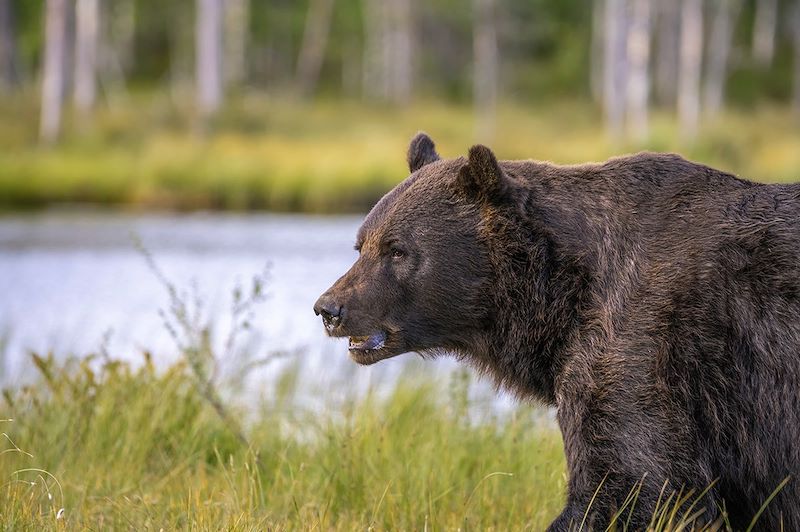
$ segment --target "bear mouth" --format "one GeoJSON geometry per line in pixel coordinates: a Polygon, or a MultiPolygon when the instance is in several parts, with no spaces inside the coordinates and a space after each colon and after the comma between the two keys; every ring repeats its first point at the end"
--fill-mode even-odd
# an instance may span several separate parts
{"type": "Polygon", "coordinates": [[[388,334],[384,331],[379,331],[367,336],[350,336],[348,349],[351,358],[356,362],[363,365],[368,365],[390,357],[391,355],[387,347],[388,334]]]}

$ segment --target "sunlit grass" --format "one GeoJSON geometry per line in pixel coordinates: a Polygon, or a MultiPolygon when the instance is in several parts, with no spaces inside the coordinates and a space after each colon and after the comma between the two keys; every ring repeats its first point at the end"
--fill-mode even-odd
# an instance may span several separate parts
{"type": "MultiPolygon", "coordinates": [[[[164,97],[144,93],[112,101],[99,110],[94,124],[76,124],[67,119],[65,140],[59,146],[44,150],[35,143],[36,105],[29,97],[7,98],[0,109],[0,203],[6,207],[29,207],[57,202],[83,202],[149,207],[299,210],[314,212],[364,211],[386,190],[406,175],[404,155],[409,138],[420,129],[431,134],[446,158],[463,154],[476,139],[471,107],[420,102],[407,109],[368,106],[352,102],[323,101],[308,105],[287,99],[274,99],[258,94],[244,94],[219,116],[211,134],[199,135],[189,108],[164,97]]],[[[704,121],[698,141],[690,146],[679,139],[673,114],[658,110],[653,114],[651,138],[641,145],[610,142],[603,129],[600,112],[587,102],[567,101],[539,106],[504,105],[499,108],[495,136],[489,142],[501,158],[533,158],[563,163],[603,160],[610,156],[645,149],[679,152],[690,158],[752,179],[772,182],[800,180],[800,127],[786,108],[776,107],[729,111],[717,119],[704,121]]]]}
{"type": "Polygon", "coordinates": [[[522,408],[507,419],[470,420],[452,389],[432,381],[402,380],[385,400],[373,395],[351,402],[337,413],[303,412],[274,397],[261,403],[247,433],[253,448],[245,447],[198,394],[183,364],[158,373],[148,361],[136,368],[110,360],[76,361],[61,366],[48,359],[36,358],[41,381],[29,387],[6,392],[1,411],[10,418],[0,428],[9,438],[0,445],[0,529],[82,528],[171,529],[315,529],[443,529],[543,529],[561,508],[565,478],[560,436],[534,409],[522,408]]]}

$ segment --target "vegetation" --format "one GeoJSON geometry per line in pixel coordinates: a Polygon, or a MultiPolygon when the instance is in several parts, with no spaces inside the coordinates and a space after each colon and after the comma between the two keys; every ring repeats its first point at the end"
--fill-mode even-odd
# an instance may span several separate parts
{"type": "Polygon", "coordinates": [[[185,363],[158,373],[148,359],[137,368],[102,357],[59,364],[47,358],[33,357],[42,377],[35,385],[4,392],[0,468],[0,529],[90,528],[169,529],[184,528],[255,530],[292,528],[351,530],[372,527],[381,529],[468,528],[505,530],[524,526],[539,531],[559,512],[565,480],[560,435],[540,412],[524,406],[507,419],[470,420],[464,380],[456,380],[449,393],[437,391],[441,383],[405,379],[383,400],[372,394],[333,412],[304,412],[290,406],[293,389],[288,385],[259,404],[248,430],[251,448],[238,439],[199,392],[185,363]]]}
{"type": "Polygon", "coordinates": [[[694,159],[756,179],[772,181],[797,180],[800,139],[796,121],[800,107],[800,27],[792,22],[800,15],[799,2],[784,0],[654,2],[650,0],[582,1],[480,0],[465,4],[449,0],[269,0],[176,0],[167,6],[153,0],[50,0],[46,2],[0,1],[0,209],[30,208],[64,202],[152,208],[362,212],[405,174],[402,155],[407,141],[420,128],[432,133],[447,155],[460,154],[477,139],[491,144],[505,158],[532,157],[560,162],[595,160],[642,148],[678,151],[694,159]]]}
{"type": "MultiPolygon", "coordinates": [[[[460,156],[474,141],[474,118],[469,106],[419,103],[406,109],[330,100],[311,105],[249,93],[227,107],[218,119],[216,132],[202,138],[192,134],[192,110],[153,93],[132,94],[129,101],[108,104],[90,128],[76,122],[69,125],[76,133],[57,147],[43,148],[36,144],[35,101],[22,95],[0,101],[0,114],[11,118],[0,122],[0,169],[0,208],[32,208],[57,203],[88,203],[145,208],[214,209],[264,209],[313,212],[365,212],[377,198],[406,175],[404,155],[408,140],[420,128],[432,134],[444,156],[460,156]]],[[[705,125],[698,142],[686,146],[677,139],[675,119],[668,113],[653,115],[651,140],[644,144],[615,144],[605,135],[598,112],[591,104],[574,101],[535,106],[508,105],[498,108],[496,139],[492,142],[501,158],[535,158],[565,163],[599,160],[621,153],[643,149],[679,151],[686,156],[758,181],[796,181],[800,176],[800,130],[784,107],[761,106],[758,110],[729,111],[705,125]]]]}

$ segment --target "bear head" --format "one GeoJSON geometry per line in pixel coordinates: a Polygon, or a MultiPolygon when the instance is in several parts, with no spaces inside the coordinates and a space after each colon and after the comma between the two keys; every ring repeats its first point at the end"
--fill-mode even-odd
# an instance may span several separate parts
{"type": "Polygon", "coordinates": [[[446,352],[466,353],[482,342],[492,323],[494,313],[492,291],[495,284],[488,220],[507,202],[513,182],[502,170],[491,150],[479,145],[471,147],[467,158],[441,160],[430,137],[421,132],[411,142],[407,154],[410,176],[383,197],[373,208],[358,231],[355,247],[360,254],[353,266],[320,297],[314,306],[315,313],[322,316],[327,333],[335,337],[349,337],[349,355],[356,363],[369,364],[408,352],[416,352],[424,356],[446,352]]]}

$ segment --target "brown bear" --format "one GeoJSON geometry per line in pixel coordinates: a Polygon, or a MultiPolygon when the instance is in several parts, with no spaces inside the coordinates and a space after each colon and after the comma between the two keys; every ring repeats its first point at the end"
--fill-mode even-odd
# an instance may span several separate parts
{"type": "Polygon", "coordinates": [[[314,305],[330,336],[350,337],[349,354],[359,364],[370,364],[410,351],[428,357],[447,353],[467,362],[521,398],[535,398],[555,407],[565,447],[569,476],[567,504],[549,529],[566,531],[587,517],[590,529],[604,529],[616,512],[631,529],[647,528],[658,504],[672,493],[694,494],[684,508],[702,509],[698,522],[723,523],[736,530],[746,528],[773,491],[782,486],[756,524],[766,530],[800,530],[800,350],[800,185],[756,184],[670,154],[642,153],[597,164],[562,166],[530,160],[498,162],[488,147],[472,146],[467,158],[440,159],[430,138],[420,133],[408,148],[409,177],[382,198],[366,218],[357,235],[358,260],[314,305]],[[623,504],[634,487],[640,488],[634,504],[623,504]]]}

